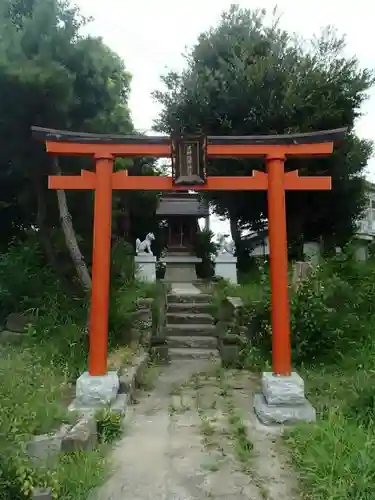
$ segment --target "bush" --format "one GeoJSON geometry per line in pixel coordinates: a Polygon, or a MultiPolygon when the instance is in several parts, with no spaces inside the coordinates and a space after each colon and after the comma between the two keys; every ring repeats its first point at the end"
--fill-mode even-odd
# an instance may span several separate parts
{"type": "MultiPolygon", "coordinates": [[[[293,361],[297,364],[315,364],[336,359],[351,349],[354,343],[363,342],[368,337],[369,323],[373,321],[375,297],[375,259],[364,263],[355,261],[351,255],[342,254],[332,259],[328,260],[320,266],[295,290],[290,290],[291,337],[293,361]]],[[[233,290],[225,284],[216,286],[216,297],[221,297],[227,294],[240,295],[245,305],[243,320],[248,332],[248,350],[258,350],[261,356],[269,359],[272,347],[271,308],[269,277],[263,273],[251,283],[246,283],[241,287],[233,290]]]]}
{"type": "Polygon", "coordinates": [[[122,430],[122,418],[121,414],[112,412],[108,408],[101,410],[96,414],[98,437],[99,441],[103,443],[111,443],[119,437],[121,436],[122,430]]]}
{"type": "MultiPolygon", "coordinates": [[[[29,310],[34,317],[18,348],[3,348],[0,360],[0,399],[1,403],[0,422],[0,500],[26,499],[32,486],[51,486],[60,500],[86,499],[91,486],[96,486],[104,473],[103,462],[100,450],[78,457],[77,453],[69,457],[63,456],[51,473],[34,467],[24,452],[24,443],[33,435],[57,429],[70,418],[65,408],[72,397],[72,381],[86,369],[88,348],[87,322],[88,316],[88,302],[86,298],[72,297],[63,293],[59,282],[45,264],[37,243],[31,240],[23,245],[12,245],[8,253],[0,255],[0,309],[3,320],[9,312],[29,310]]],[[[128,260],[121,258],[123,249],[119,246],[114,249],[114,265],[112,269],[114,284],[111,291],[112,298],[109,317],[110,341],[112,345],[129,340],[138,297],[156,294],[154,287],[136,283],[128,260]]],[[[105,440],[114,436],[115,425],[106,423],[105,440]]]]}
{"type": "Polygon", "coordinates": [[[213,259],[216,254],[217,249],[217,245],[213,241],[214,233],[209,230],[204,230],[196,233],[195,241],[194,246],[195,253],[197,257],[202,259],[202,262],[196,266],[197,270],[197,276],[203,279],[207,279],[214,276],[214,264],[213,259]]]}
{"type": "Polygon", "coordinates": [[[28,309],[38,309],[43,303],[43,298],[41,301],[41,294],[43,296],[56,293],[60,288],[58,283],[52,272],[44,264],[42,253],[38,244],[32,238],[22,243],[13,243],[7,252],[0,254],[0,320],[4,320],[10,312],[21,311],[28,309]]]}

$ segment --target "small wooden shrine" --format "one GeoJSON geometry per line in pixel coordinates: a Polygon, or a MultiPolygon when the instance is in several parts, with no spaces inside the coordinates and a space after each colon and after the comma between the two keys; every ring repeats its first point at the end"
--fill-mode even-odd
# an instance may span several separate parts
{"type": "Polygon", "coordinates": [[[167,264],[166,270],[165,281],[172,281],[176,280],[185,281],[192,281],[196,280],[195,264],[201,262],[201,259],[197,258],[194,251],[194,243],[196,235],[200,230],[198,220],[201,218],[208,220],[209,214],[209,209],[207,204],[196,194],[190,193],[187,191],[181,191],[163,194],[160,199],[159,205],[156,214],[167,222],[167,256],[161,260],[167,264]]]}
{"type": "Polygon", "coordinates": [[[193,247],[196,234],[199,230],[198,218],[208,218],[209,212],[207,204],[195,193],[181,192],[168,193],[161,196],[156,214],[167,221],[167,245],[168,253],[187,253],[191,254],[194,250],[193,247]]]}

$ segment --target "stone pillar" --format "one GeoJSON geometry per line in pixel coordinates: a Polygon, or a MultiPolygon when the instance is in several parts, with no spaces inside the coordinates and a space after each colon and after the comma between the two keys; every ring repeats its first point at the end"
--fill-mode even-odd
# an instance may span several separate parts
{"type": "Polygon", "coordinates": [[[355,251],[355,257],[357,261],[366,261],[368,257],[368,248],[366,244],[358,244],[358,245],[355,251]]]}
{"type": "Polygon", "coordinates": [[[153,254],[145,253],[141,253],[135,256],[136,276],[140,281],[152,282],[156,282],[156,258],[153,254]]]}
{"type": "Polygon", "coordinates": [[[303,246],[303,253],[306,260],[306,261],[310,262],[313,266],[317,266],[319,264],[320,256],[320,244],[316,242],[305,242],[303,246]]]}
{"type": "Polygon", "coordinates": [[[290,376],[277,376],[270,372],[264,372],[262,375],[261,385],[262,393],[254,395],[254,410],[260,422],[266,425],[283,424],[292,424],[304,421],[314,422],[316,419],[316,414],[315,410],[305,397],[304,390],[304,381],[296,372],[292,372],[290,376]]]}
{"type": "Polygon", "coordinates": [[[296,262],[293,264],[292,279],[291,285],[294,290],[297,290],[299,286],[311,273],[313,269],[312,263],[308,262],[296,262]]]}
{"type": "Polygon", "coordinates": [[[228,281],[233,284],[238,284],[237,273],[237,257],[236,257],[229,253],[223,253],[217,255],[215,259],[215,276],[220,277],[228,281]]]}
{"type": "Polygon", "coordinates": [[[154,300],[153,298],[140,298],[137,302],[136,325],[135,325],[140,335],[140,342],[145,344],[148,346],[152,335],[153,319],[152,309],[154,300]]]}

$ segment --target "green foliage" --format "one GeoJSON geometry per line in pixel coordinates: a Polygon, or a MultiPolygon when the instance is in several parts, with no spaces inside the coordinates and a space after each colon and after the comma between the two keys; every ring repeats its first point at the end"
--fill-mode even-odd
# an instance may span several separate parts
{"type": "Polygon", "coordinates": [[[108,408],[99,411],[96,415],[97,426],[98,436],[99,441],[103,443],[111,443],[115,440],[121,436],[122,430],[122,418],[120,413],[113,412],[108,408]]]}
{"type": "Polygon", "coordinates": [[[371,427],[366,427],[347,421],[340,411],[332,410],[329,416],[316,425],[302,426],[293,432],[287,441],[299,473],[306,498],[317,500],[329,499],[336,500],[348,500],[354,499],[369,500],[373,498],[373,490],[372,485],[375,472],[375,435],[371,427]]]}
{"type": "Polygon", "coordinates": [[[374,390],[372,384],[371,385],[359,388],[358,389],[355,396],[346,409],[345,416],[360,424],[362,426],[367,427],[372,426],[375,418],[375,397],[374,390]]]}
{"type": "Polygon", "coordinates": [[[202,259],[202,263],[197,264],[197,275],[201,278],[211,278],[214,274],[214,263],[213,259],[216,253],[217,247],[213,240],[214,236],[213,232],[209,230],[204,230],[196,233],[194,244],[194,248],[196,256],[202,259]]]}
{"type": "Polygon", "coordinates": [[[117,284],[121,286],[126,285],[130,285],[134,283],[135,276],[134,257],[134,248],[122,238],[120,238],[112,245],[111,258],[111,282],[113,285],[117,284]]]}
{"type": "Polygon", "coordinates": [[[29,239],[23,242],[13,242],[6,253],[0,254],[0,319],[3,320],[10,312],[36,308],[41,302],[41,294],[48,294],[52,289],[55,293],[58,288],[56,279],[48,268],[43,268],[43,257],[40,247],[36,242],[33,235],[29,239]]]}
{"type": "MultiPolygon", "coordinates": [[[[290,290],[291,336],[293,361],[297,364],[305,363],[310,365],[333,360],[344,355],[354,343],[363,341],[367,338],[373,312],[373,305],[375,298],[375,260],[370,260],[366,263],[358,262],[354,259],[353,253],[350,247],[340,255],[328,260],[320,266],[294,291],[290,290]]],[[[261,271],[260,275],[252,274],[253,280],[234,291],[227,285],[218,285],[216,291],[217,301],[227,294],[241,296],[246,306],[241,320],[247,329],[249,355],[252,363],[254,353],[269,360],[272,346],[270,287],[267,274],[261,271]]]]}
{"type": "Polygon", "coordinates": [[[0,397],[2,401],[2,410],[0,422],[1,433],[10,439],[15,440],[22,436],[28,436],[49,432],[57,427],[63,421],[67,421],[68,415],[61,402],[61,394],[69,388],[63,372],[56,370],[52,363],[46,365],[42,363],[37,350],[27,349],[20,351],[15,348],[3,351],[0,366],[0,372],[3,383],[0,388],[0,397]],[[48,380],[48,384],[44,383],[48,380]]]}
{"type": "MultiPolygon", "coordinates": [[[[48,244],[50,234],[59,224],[55,192],[48,192],[46,178],[50,171],[50,160],[43,147],[31,137],[30,126],[35,125],[90,132],[113,133],[133,133],[133,128],[127,103],[129,97],[131,76],[125,69],[123,61],[103,43],[102,39],[83,35],[80,30],[89,21],[82,17],[78,9],[63,0],[34,0],[24,3],[14,0],[4,0],[0,6],[0,90],[2,98],[0,104],[0,145],[3,153],[0,159],[1,201],[0,221],[2,229],[2,244],[4,248],[14,235],[22,236],[26,230],[36,226],[40,231],[38,235],[51,262],[53,253],[57,255],[61,252],[66,256],[65,244],[56,237],[48,244]]],[[[114,210],[116,223],[129,213],[133,223],[141,233],[146,225],[155,224],[156,193],[142,193],[136,192],[115,195],[114,210]]],[[[76,232],[81,238],[82,251],[89,263],[91,258],[93,193],[88,192],[70,192],[67,197],[76,232]]],[[[81,167],[91,168],[85,158],[61,158],[60,165],[64,173],[78,173],[81,167]]],[[[130,174],[154,173],[153,162],[148,160],[141,163],[128,161],[123,167],[130,168],[130,174]]],[[[120,223],[114,225],[114,233],[134,238],[120,223]]]]}
{"type": "Polygon", "coordinates": [[[313,369],[303,370],[301,374],[306,382],[309,399],[317,410],[318,420],[316,425],[302,425],[292,431],[286,439],[298,471],[306,498],[322,499],[327,498],[348,500],[355,498],[371,499],[373,495],[371,484],[374,473],[375,435],[373,430],[374,412],[373,397],[375,356],[374,319],[373,314],[371,318],[363,318],[367,325],[368,335],[365,340],[353,341],[350,350],[340,357],[333,357],[329,364],[323,364],[313,369]]]}
{"type": "MultiPolygon", "coordinates": [[[[10,247],[8,254],[0,254],[0,296],[3,318],[9,311],[31,309],[33,313],[32,323],[17,346],[3,346],[0,361],[0,397],[1,401],[0,424],[1,473],[0,478],[0,500],[26,499],[31,486],[51,486],[58,497],[67,499],[86,498],[91,485],[98,482],[103,476],[103,465],[100,450],[82,458],[66,457],[50,473],[32,467],[23,451],[23,443],[34,435],[56,430],[64,422],[69,422],[71,417],[66,408],[73,396],[72,383],[87,367],[88,338],[86,330],[88,310],[86,299],[67,296],[51,271],[45,264],[37,243],[32,238],[24,244],[15,244],[10,247]],[[97,461],[98,471],[94,471],[94,461],[97,461]],[[94,474],[92,478],[88,476],[89,471],[94,474]]],[[[124,280],[124,284],[120,288],[121,276],[127,276],[126,265],[123,275],[122,266],[113,279],[118,288],[110,290],[114,301],[111,305],[110,328],[111,345],[130,340],[130,331],[133,324],[137,298],[150,296],[156,293],[152,287],[124,280]]],[[[115,436],[115,420],[105,423],[105,441],[115,436]]],[[[114,254],[121,260],[115,248],[114,254]]],[[[118,263],[115,257],[115,269],[118,263]]]]}
{"type": "MultiPolygon", "coordinates": [[[[346,57],[345,37],[339,37],[331,27],[324,30],[321,35],[310,40],[301,40],[281,29],[276,14],[268,23],[266,10],[241,9],[238,5],[233,5],[222,16],[218,24],[200,35],[194,47],[186,55],[186,68],[180,73],[170,72],[161,79],[165,90],[155,92],[155,97],[163,109],[156,124],[158,130],[165,132],[177,131],[194,132],[201,131],[209,135],[251,135],[304,132],[348,126],[349,134],[344,145],[329,159],[288,161],[288,169],[298,168],[303,175],[321,175],[329,173],[333,179],[333,190],[328,193],[287,192],[288,235],[291,241],[300,239],[301,233],[308,239],[322,235],[333,244],[347,240],[353,232],[353,225],[362,208],[363,198],[363,172],[372,151],[372,144],[355,136],[352,129],[361,113],[360,109],[374,80],[371,71],[360,68],[357,57],[346,57]]],[[[259,192],[217,192],[206,194],[219,215],[229,216],[232,222],[240,228],[258,229],[267,216],[266,194],[259,192]]],[[[253,169],[264,168],[260,160],[226,160],[210,160],[207,171],[211,175],[249,175],[253,169]]]]}

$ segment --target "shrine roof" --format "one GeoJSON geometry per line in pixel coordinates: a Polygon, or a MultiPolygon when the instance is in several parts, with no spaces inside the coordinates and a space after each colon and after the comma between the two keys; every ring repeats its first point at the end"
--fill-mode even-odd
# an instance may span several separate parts
{"type": "Polygon", "coordinates": [[[156,212],[156,215],[161,216],[186,215],[198,217],[207,217],[209,214],[209,209],[206,202],[196,195],[188,194],[170,193],[172,194],[165,195],[160,198],[159,205],[156,212]]]}

